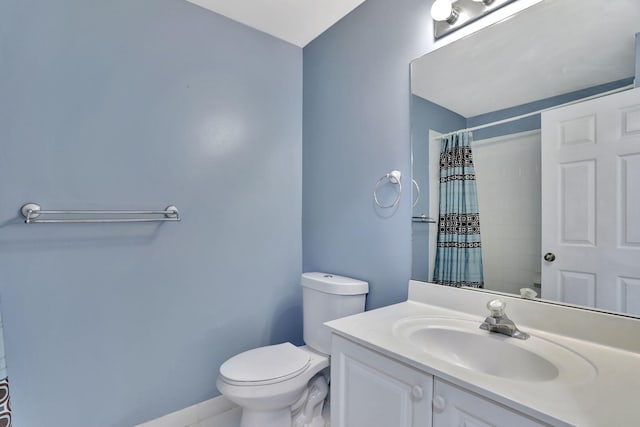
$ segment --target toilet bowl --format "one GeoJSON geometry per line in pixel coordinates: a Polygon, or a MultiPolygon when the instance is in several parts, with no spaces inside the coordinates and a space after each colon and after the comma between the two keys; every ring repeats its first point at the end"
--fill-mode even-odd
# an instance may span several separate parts
{"type": "Polygon", "coordinates": [[[216,384],[219,391],[230,400],[242,408],[241,427],[324,427],[322,408],[328,389],[327,385],[330,347],[330,331],[322,324],[327,321],[364,311],[365,296],[368,291],[368,283],[353,279],[321,273],[304,273],[300,284],[303,288],[304,339],[307,345],[299,347],[286,343],[256,348],[234,356],[222,364],[216,384]]]}
{"type": "Polygon", "coordinates": [[[307,347],[296,347],[289,343],[257,348],[240,354],[230,359],[221,366],[217,384],[218,390],[230,400],[243,408],[241,427],[257,426],[272,427],[291,426],[291,408],[300,399],[308,385],[309,381],[329,365],[329,357],[315,352],[307,347]]]}

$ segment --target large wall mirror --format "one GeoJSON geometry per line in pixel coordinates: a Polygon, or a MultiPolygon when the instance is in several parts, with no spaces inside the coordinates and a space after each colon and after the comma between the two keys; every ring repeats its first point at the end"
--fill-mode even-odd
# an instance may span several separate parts
{"type": "MultiPolygon", "coordinates": [[[[412,239],[412,276],[414,280],[433,281],[439,213],[440,154],[442,135],[468,129],[472,131],[471,149],[477,189],[484,289],[519,294],[523,288],[527,296],[550,300],[640,317],[640,224],[640,159],[640,104],[631,103],[624,116],[628,146],[635,146],[637,150],[617,159],[619,168],[614,173],[619,192],[626,195],[624,200],[606,198],[602,191],[591,190],[589,179],[596,179],[596,169],[559,167],[545,163],[542,154],[548,117],[559,109],[640,91],[634,88],[636,72],[636,34],[640,32],[640,0],[543,0],[512,17],[431,52],[411,63],[413,200],[412,239]],[[566,244],[561,255],[545,245],[541,236],[560,232],[549,230],[549,224],[565,226],[565,235],[581,233],[581,225],[595,216],[586,211],[591,208],[599,220],[625,216],[627,241],[623,256],[600,253],[597,258],[611,270],[607,275],[596,269],[586,272],[558,266],[557,261],[583,257],[582,252],[566,252],[618,237],[598,235],[566,244]],[[562,218],[544,201],[559,198],[548,189],[557,189],[566,196],[562,218]],[[625,269],[634,264],[639,268],[637,276],[625,269]]],[[[566,134],[595,145],[601,126],[597,120],[578,112],[577,118],[564,128],[566,134]]],[[[613,234],[620,236],[623,225],[616,225],[613,234]]]]}

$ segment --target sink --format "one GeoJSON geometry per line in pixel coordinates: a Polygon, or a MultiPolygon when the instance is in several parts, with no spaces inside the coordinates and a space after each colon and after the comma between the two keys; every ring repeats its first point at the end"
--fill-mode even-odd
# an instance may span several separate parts
{"type": "Polygon", "coordinates": [[[433,316],[416,316],[398,320],[393,326],[393,333],[395,337],[407,343],[422,354],[470,371],[514,381],[537,382],[560,380],[573,383],[588,381],[594,378],[597,372],[594,366],[584,357],[562,345],[540,337],[534,336],[525,341],[512,338],[502,334],[492,333],[479,329],[480,322],[462,319],[433,316]]]}

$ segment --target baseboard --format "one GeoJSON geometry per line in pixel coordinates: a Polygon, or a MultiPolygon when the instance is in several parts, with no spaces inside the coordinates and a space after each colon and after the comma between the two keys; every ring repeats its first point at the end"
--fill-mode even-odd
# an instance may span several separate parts
{"type": "Polygon", "coordinates": [[[241,409],[223,396],[219,396],[197,404],[136,426],[134,427],[239,427],[241,409]]]}

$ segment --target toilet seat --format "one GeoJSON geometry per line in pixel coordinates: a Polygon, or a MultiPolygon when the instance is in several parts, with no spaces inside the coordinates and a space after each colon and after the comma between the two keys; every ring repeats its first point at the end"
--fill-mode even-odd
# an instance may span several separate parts
{"type": "Polygon", "coordinates": [[[227,384],[239,386],[256,386],[273,384],[286,381],[299,375],[309,367],[311,360],[309,353],[289,343],[274,345],[257,348],[241,353],[231,358],[220,366],[220,375],[227,384]]]}

